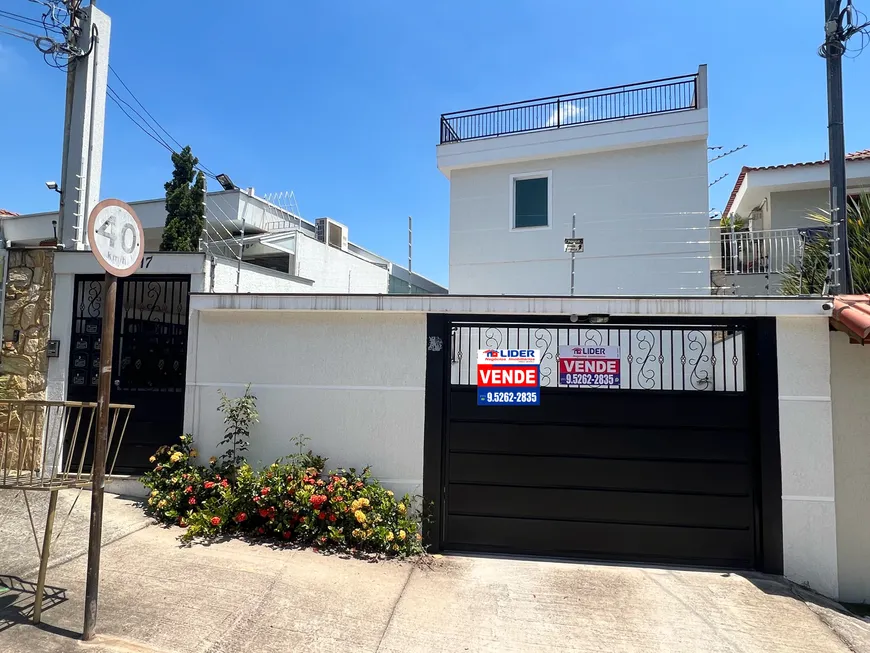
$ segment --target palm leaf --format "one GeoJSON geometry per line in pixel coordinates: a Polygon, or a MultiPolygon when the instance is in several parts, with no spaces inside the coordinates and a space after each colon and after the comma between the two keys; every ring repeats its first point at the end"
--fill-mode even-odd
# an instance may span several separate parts
{"type": "MultiPolygon", "coordinates": [[[[785,295],[819,295],[827,292],[829,257],[831,240],[829,232],[807,235],[801,260],[798,264],[790,264],[783,274],[780,292],[785,295]]],[[[848,198],[846,210],[854,293],[861,294],[870,293],[870,194],[863,193],[848,198]]],[[[823,211],[808,213],[807,218],[822,225],[831,226],[830,213],[823,211]]]]}

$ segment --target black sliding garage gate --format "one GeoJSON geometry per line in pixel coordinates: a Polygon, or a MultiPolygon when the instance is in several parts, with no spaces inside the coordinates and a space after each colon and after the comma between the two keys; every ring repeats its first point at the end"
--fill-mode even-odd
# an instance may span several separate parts
{"type": "Polygon", "coordinates": [[[525,554],[781,571],[781,521],[774,326],[771,319],[726,323],[627,321],[595,325],[562,321],[460,321],[432,315],[429,325],[425,492],[436,504],[430,538],[436,549],[525,554]],[[477,350],[489,348],[541,349],[541,406],[478,406],[475,387],[477,350]],[[560,387],[558,370],[559,345],[618,345],[622,371],[619,387],[593,388],[560,387]]]}

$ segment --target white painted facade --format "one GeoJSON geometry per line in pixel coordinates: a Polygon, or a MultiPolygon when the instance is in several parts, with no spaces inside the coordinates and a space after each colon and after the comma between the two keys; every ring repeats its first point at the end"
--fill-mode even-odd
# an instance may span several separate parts
{"type": "Polygon", "coordinates": [[[204,287],[207,292],[224,293],[307,293],[316,292],[313,280],[293,276],[235,260],[214,256],[207,259],[205,266],[205,278],[204,287]]]}
{"type": "Polygon", "coordinates": [[[842,333],[830,333],[831,379],[835,484],[836,535],[839,596],[840,600],[852,602],[870,602],[870,520],[867,515],[870,504],[870,410],[870,348],[849,343],[848,337],[842,333]]]}
{"type": "Polygon", "coordinates": [[[297,273],[300,277],[312,279],[315,283],[313,292],[324,293],[341,293],[384,294],[388,292],[389,276],[387,266],[371,262],[353,253],[344,251],[321,242],[307,235],[302,235],[297,238],[297,273]]]}
{"type": "Polygon", "coordinates": [[[240,396],[249,382],[256,398],[261,421],[253,429],[248,459],[267,463],[292,452],[290,439],[300,435],[308,436],[312,450],[329,458],[328,467],[372,467],[373,474],[396,493],[422,493],[424,398],[426,346],[426,316],[421,313],[353,313],[257,311],[194,311],[190,323],[185,419],[185,431],[193,434],[202,457],[218,454],[224,426],[218,408],[220,388],[232,396],[240,396]]]}
{"type": "Polygon", "coordinates": [[[566,295],[571,292],[570,255],[564,252],[564,239],[571,236],[572,216],[576,214],[576,236],[584,239],[585,251],[576,256],[574,295],[709,294],[709,247],[705,232],[708,221],[706,66],[698,71],[698,108],[678,112],[567,126],[562,128],[447,143],[437,146],[438,168],[450,179],[450,292],[461,294],[505,294],[566,295]],[[517,177],[548,177],[549,219],[545,227],[513,228],[514,182],[517,177]]]}
{"type": "Polygon", "coordinates": [[[828,596],[837,597],[839,592],[837,549],[837,523],[834,486],[835,473],[832,423],[830,339],[827,320],[813,318],[778,317],[777,322],[777,350],[783,509],[783,559],[785,576],[828,596]]]}

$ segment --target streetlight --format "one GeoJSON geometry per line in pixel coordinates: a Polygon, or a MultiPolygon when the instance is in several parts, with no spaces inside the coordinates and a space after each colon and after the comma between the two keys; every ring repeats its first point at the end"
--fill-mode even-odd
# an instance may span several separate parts
{"type": "Polygon", "coordinates": [[[45,183],[46,187],[50,190],[53,190],[59,193],[63,193],[62,192],[58,185],[56,181],[46,181],[45,183]]]}

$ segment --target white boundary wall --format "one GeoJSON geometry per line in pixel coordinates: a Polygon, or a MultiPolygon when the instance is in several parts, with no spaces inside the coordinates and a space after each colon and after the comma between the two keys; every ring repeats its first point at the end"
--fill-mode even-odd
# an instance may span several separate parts
{"type": "Polygon", "coordinates": [[[330,458],[329,466],[372,466],[374,474],[397,491],[421,492],[426,352],[426,312],[446,313],[583,314],[612,310],[612,314],[739,316],[776,316],[783,523],[784,575],[825,595],[852,601],[870,601],[870,522],[865,508],[870,502],[870,350],[850,343],[844,335],[829,333],[827,314],[818,300],[758,300],[709,298],[681,300],[636,298],[401,297],[298,295],[194,295],[191,302],[185,430],[194,434],[203,457],[215,454],[224,429],[218,408],[218,387],[237,397],[249,381],[257,398],[262,421],[255,429],[250,459],[267,462],[290,452],[290,438],[302,433],[311,438],[310,447],[330,458]]]}
{"type": "Polygon", "coordinates": [[[836,473],[835,479],[836,537],[840,601],[870,602],[870,509],[870,399],[870,347],[850,343],[848,337],[842,333],[831,333],[830,340],[834,462],[836,473]]]}
{"type": "Polygon", "coordinates": [[[422,493],[426,320],[425,314],[234,311],[193,312],[189,331],[185,431],[193,434],[202,459],[216,454],[224,431],[217,390],[222,389],[230,396],[240,396],[249,382],[256,397],[261,422],[254,426],[248,460],[268,462],[292,452],[290,439],[301,434],[311,439],[308,447],[329,458],[328,468],[371,465],[374,476],[396,492],[422,493]]]}
{"type": "Polygon", "coordinates": [[[838,597],[837,527],[834,488],[834,465],[831,398],[831,369],[828,321],[815,318],[777,317],[777,354],[782,481],[783,557],[785,576],[828,596],[838,597]]]}

